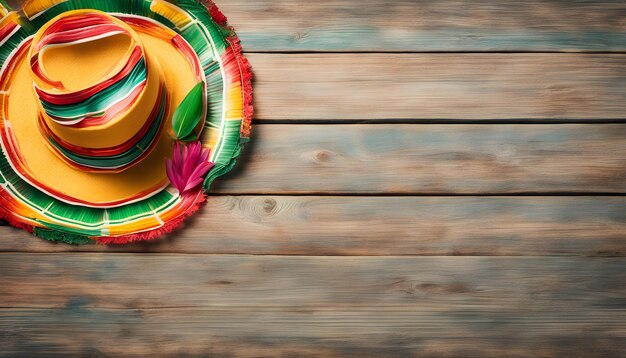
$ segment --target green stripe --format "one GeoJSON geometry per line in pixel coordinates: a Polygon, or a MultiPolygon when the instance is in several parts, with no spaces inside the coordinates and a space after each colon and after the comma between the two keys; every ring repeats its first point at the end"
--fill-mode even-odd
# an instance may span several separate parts
{"type": "Polygon", "coordinates": [[[93,168],[106,169],[113,169],[122,167],[132,163],[142,156],[151,145],[155,141],[166,116],[166,105],[167,97],[164,91],[160,101],[160,107],[157,116],[146,135],[139,140],[136,145],[125,152],[114,156],[104,157],[93,157],[76,154],[64,148],[50,137],[48,137],[49,142],[65,157],[72,162],[85,166],[93,168]]]}
{"type": "Polygon", "coordinates": [[[32,35],[31,33],[22,27],[16,32],[10,38],[6,39],[6,42],[0,46],[0,63],[3,64],[5,63],[12,52],[17,49],[20,44],[30,36],[32,35]]]}
{"type": "Polygon", "coordinates": [[[157,213],[163,212],[176,205],[179,203],[179,197],[171,194],[167,190],[163,190],[149,199],[120,207],[107,209],[109,221],[112,224],[121,224],[130,220],[134,221],[153,216],[157,213]]]}
{"type": "Polygon", "coordinates": [[[58,105],[42,100],[41,103],[45,111],[51,116],[57,118],[61,121],[78,119],[92,116],[95,117],[103,115],[107,109],[129,96],[130,96],[134,89],[146,80],[147,72],[145,60],[142,58],[126,77],[110,86],[84,101],[67,105],[58,105]]]}

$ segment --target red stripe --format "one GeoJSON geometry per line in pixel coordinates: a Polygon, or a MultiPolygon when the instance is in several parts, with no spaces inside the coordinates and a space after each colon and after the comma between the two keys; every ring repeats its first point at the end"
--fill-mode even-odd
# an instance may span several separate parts
{"type": "Polygon", "coordinates": [[[91,13],[76,14],[69,16],[64,17],[56,21],[48,27],[44,34],[46,34],[59,31],[59,29],[66,28],[78,28],[87,26],[91,25],[106,24],[112,22],[109,17],[97,12],[89,12],[91,13]]]}
{"type": "Polygon", "coordinates": [[[8,36],[18,25],[16,23],[12,22],[10,23],[8,23],[0,29],[0,40],[4,40],[4,38],[8,36]]]}
{"type": "MultiPolygon", "coordinates": [[[[113,23],[110,19],[99,14],[92,13],[87,15],[76,15],[59,19],[53,24],[48,27],[42,35],[40,39],[33,49],[33,52],[37,52],[44,46],[51,42],[46,39],[58,33],[62,33],[67,31],[78,30],[90,27],[96,27],[108,25],[113,25],[117,29],[127,32],[123,27],[118,24],[113,23]]],[[[77,38],[88,37],[90,36],[80,36],[77,38]]]]}
{"type": "Polygon", "coordinates": [[[118,32],[127,33],[127,31],[118,25],[114,24],[106,24],[104,25],[92,26],[58,32],[43,37],[38,44],[37,51],[46,46],[54,44],[61,44],[68,43],[83,39],[94,37],[113,32],[118,32]]]}
{"type": "Polygon", "coordinates": [[[65,89],[65,88],[62,83],[63,82],[53,80],[48,77],[43,73],[39,64],[38,58],[37,54],[31,58],[31,69],[36,76],[41,80],[49,85],[58,89],[65,89]]]}
{"type": "Polygon", "coordinates": [[[192,66],[194,73],[197,77],[202,78],[203,72],[199,59],[193,48],[189,44],[182,36],[176,35],[172,40],[172,44],[185,56],[188,61],[192,66]]]}

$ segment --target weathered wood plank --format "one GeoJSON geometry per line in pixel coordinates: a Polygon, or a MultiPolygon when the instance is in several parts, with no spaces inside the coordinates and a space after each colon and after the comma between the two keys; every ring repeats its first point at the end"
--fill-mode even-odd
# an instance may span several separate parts
{"type": "Polygon", "coordinates": [[[202,357],[398,357],[534,357],[536,353],[543,357],[621,357],[625,354],[623,326],[616,317],[606,313],[569,312],[555,319],[562,311],[552,314],[521,312],[511,314],[470,308],[455,307],[448,313],[435,312],[427,314],[404,307],[387,309],[379,307],[373,312],[368,308],[331,310],[317,309],[285,309],[258,308],[231,310],[222,308],[206,310],[183,309],[141,310],[81,309],[79,305],[76,309],[36,310],[23,309],[15,310],[0,309],[0,327],[7,329],[0,337],[7,348],[0,357],[58,357],[202,357]]]}
{"type": "Polygon", "coordinates": [[[472,257],[356,258],[244,256],[83,254],[79,255],[1,254],[0,259],[1,284],[0,289],[0,344],[5,355],[40,354],[131,356],[186,354],[202,355],[230,353],[234,355],[264,355],[379,356],[383,351],[398,356],[504,356],[595,356],[599,353],[612,356],[625,355],[626,323],[626,260],[601,258],[482,258],[472,257]]]}
{"type": "Polygon", "coordinates": [[[532,256],[549,255],[626,256],[626,197],[353,197],[225,196],[211,198],[206,208],[191,220],[185,229],[156,243],[110,247],[97,245],[81,246],[57,245],[32,237],[24,231],[0,227],[0,251],[56,252],[79,251],[192,253],[274,255],[508,255],[532,256]]]}
{"type": "MultiPolygon", "coordinates": [[[[248,51],[485,51],[626,51],[626,5],[621,1],[608,0],[567,2],[555,0],[503,1],[464,2],[456,0],[431,1],[425,0],[369,0],[365,3],[357,0],[322,0],[305,2],[293,0],[217,0],[218,4],[234,26],[248,51]]],[[[12,5],[18,4],[19,0],[8,0],[12,5]]]]}
{"type": "Polygon", "coordinates": [[[257,125],[253,130],[253,138],[233,172],[215,183],[212,191],[223,194],[390,194],[493,194],[570,192],[583,193],[626,193],[626,124],[589,124],[461,125],[417,125],[413,124],[393,125],[319,125],[257,125]]]}
{"type": "Polygon", "coordinates": [[[248,51],[535,51],[626,51],[626,5],[621,1],[590,1],[568,2],[553,0],[464,2],[455,0],[434,1],[416,0],[385,1],[329,0],[304,2],[291,0],[222,0],[217,2],[236,28],[248,51]]]}
{"type": "Polygon", "coordinates": [[[244,159],[233,174],[217,183],[214,188],[221,193],[251,194],[298,193],[362,193],[445,194],[452,193],[475,194],[494,193],[599,192],[624,193],[626,188],[626,124],[612,124],[596,125],[572,124],[568,125],[281,125],[256,125],[251,144],[244,159]]]}
{"type": "Polygon", "coordinates": [[[255,118],[263,120],[407,120],[501,120],[514,121],[534,119],[539,120],[591,120],[624,119],[626,111],[626,55],[558,54],[286,54],[254,54],[249,56],[255,72],[255,118]]]}

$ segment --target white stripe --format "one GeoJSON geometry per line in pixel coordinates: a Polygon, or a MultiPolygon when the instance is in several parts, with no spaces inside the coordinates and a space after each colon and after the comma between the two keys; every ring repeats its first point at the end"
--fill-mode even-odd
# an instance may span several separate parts
{"type": "Polygon", "coordinates": [[[200,21],[196,19],[197,20],[194,20],[189,23],[183,27],[178,29],[180,30],[178,31],[184,31],[193,25],[197,23],[200,23],[200,21]]]}
{"type": "Polygon", "coordinates": [[[54,201],[52,201],[42,212],[42,214],[46,214],[52,205],[54,205],[54,201]]]}

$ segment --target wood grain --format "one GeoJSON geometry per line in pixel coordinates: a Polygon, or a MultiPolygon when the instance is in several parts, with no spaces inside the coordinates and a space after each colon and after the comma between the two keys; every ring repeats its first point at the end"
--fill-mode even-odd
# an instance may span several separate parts
{"type": "Polygon", "coordinates": [[[593,120],[624,119],[626,110],[626,55],[562,54],[292,54],[251,54],[249,58],[255,74],[255,118],[263,121],[276,120],[340,121],[345,120],[376,121],[413,120],[417,121],[486,120],[518,121],[523,120],[593,120]]]}
{"type": "Polygon", "coordinates": [[[214,194],[300,194],[315,195],[360,194],[443,195],[458,194],[481,195],[487,194],[626,193],[626,124],[604,124],[600,125],[574,124],[543,125],[535,124],[513,125],[417,125],[413,124],[395,125],[390,124],[370,125],[258,125],[254,128],[252,141],[245,150],[233,173],[218,180],[211,189],[214,194]]]}
{"type": "Polygon", "coordinates": [[[398,0],[394,1],[374,0],[365,2],[356,0],[326,0],[305,2],[290,0],[219,0],[218,4],[236,29],[247,51],[416,51],[626,51],[626,5],[620,1],[579,1],[575,2],[554,0],[500,1],[493,0],[474,2],[451,0],[436,1],[418,0],[398,0]]]}
{"type": "Polygon", "coordinates": [[[626,352],[623,342],[626,337],[626,261],[622,259],[556,258],[387,257],[383,258],[361,257],[357,258],[245,256],[83,254],[79,255],[19,254],[1,254],[0,261],[3,283],[0,287],[0,345],[5,355],[46,354],[123,356],[229,354],[239,356],[279,355],[352,356],[377,356],[386,351],[396,356],[456,356],[469,354],[473,356],[562,356],[618,356],[626,352]]]}
{"type": "MultiPolygon", "coordinates": [[[[626,6],[622,1],[602,0],[569,2],[556,0],[500,1],[492,0],[476,2],[453,0],[430,1],[426,0],[369,0],[365,3],[357,0],[322,0],[305,2],[293,0],[217,0],[220,9],[227,15],[243,42],[246,50],[253,52],[325,51],[379,51],[383,52],[464,51],[626,51],[626,6]]],[[[19,0],[8,0],[14,8],[19,8],[19,0]]]]}
{"type": "Polygon", "coordinates": [[[622,193],[626,192],[626,124],[585,125],[581,124],[557,125],[491,125],[257,125],[254,131],[252,143],[233,174],[216,183],[214,189],[220,193],[253,194],[343,194],[379,194],[383,193],[420,194],[442,194],[529,193],[571,192],[590,193],[599,192],[622,193]]]}
{"type": "Polygon", "coordinates": [[[626,197],[345,197],[225,196],[211,198],[205,208],[189,222],[184,229],[157,242],[113,247],[97,245],[75,246],[60,244],[55,245],[16,229],[0,228],[0,251],[57,252],[91,251],[148,253],[188,253],[275,255],[506,255],[557,255],[626,256],[626,197]]]}
{"type": "Polygon", "coordinates": [[[306,194],[310,195],[363,194],[442,195],[459,194],[482,195],[486,194],[553,193],[626,193],[626,124],[612,124],[592,125],[585,124],[463,125],[417,125],[413,124],[347,125],[316,125],[258,125],[254,127],[252,141],[246,148],[233,173],[222,178],[213,185],[212,192],[222,194],[306,194]]]}

